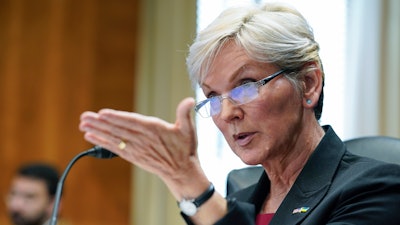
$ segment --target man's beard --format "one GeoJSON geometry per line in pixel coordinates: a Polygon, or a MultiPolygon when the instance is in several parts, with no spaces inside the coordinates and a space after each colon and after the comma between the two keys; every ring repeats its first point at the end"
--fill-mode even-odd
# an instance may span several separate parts
{"type": "Polygon", "coordinates": [[[10,216],[12,221],[14,225],[42,225],[46,220],[45,221],[46,216],[45,212],[43,212],[35,217],[33,218],[25,218],[18,212],[12,212],[10,216]]]}

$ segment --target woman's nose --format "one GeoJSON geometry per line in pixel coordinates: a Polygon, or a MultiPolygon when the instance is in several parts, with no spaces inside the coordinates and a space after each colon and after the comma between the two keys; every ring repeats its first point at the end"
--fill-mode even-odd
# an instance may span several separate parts
{"type": "Polygon", "coordinates": [[[241,109],[231,98],[227,97],[226,97],[220,100],[221,107],[219,115],[220,118],[226,121],[229,121],[235,119],[241,119],[243,114],[241,109]]]}

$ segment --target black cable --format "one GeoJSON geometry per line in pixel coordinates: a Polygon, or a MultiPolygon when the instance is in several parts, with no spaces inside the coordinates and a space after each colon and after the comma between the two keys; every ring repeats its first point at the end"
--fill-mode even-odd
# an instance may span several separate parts
{"type": "Polygon", "coordinates": [[[64,182],[71,168],[77,160],[84,156],[88,155],[91,156],[98,158],[104,158],[106,159],[116,157],[117,155],[111,152],[110,151],[99,146],[96,146],[86,151],[82,152],[77,155],[70,161],[59,180],[57,186],[57,190],[55,195],[55,199],[53,207],[52,215],[51,216],[50,225],[56,225],[57,221],[59,206],[61,198],[64,182]]]}

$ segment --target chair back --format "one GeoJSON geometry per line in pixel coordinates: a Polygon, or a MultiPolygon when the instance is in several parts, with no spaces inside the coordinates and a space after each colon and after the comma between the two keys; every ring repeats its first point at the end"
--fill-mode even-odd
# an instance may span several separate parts
{"type": "Polygon", "coordinates": [[[382,136],[369,136],[367,137],[363,137],[351,139],[344,142],[349,151],[354,154],[367,157],[386,162],[391,163],[400,164],[400,139],[392,137],[382,136]]]}
{"type": "MultiPolygon", "coordinates": [[[[367,157],[386,162],[391,163],[400,164],[400,139],[392,137],[384,136],[369,136],[365,137],[361,137],[348,140],[344,142],[348,150],[352,153],[358,155],[367,157]]],[[[227,195],[234,192],[252,185],[256,183],[260,177],[263,171],[263,167],[259,166],[251,166],[243,168],[232,170],[227,177],[227,182],[226,191],[227,195]]]]}

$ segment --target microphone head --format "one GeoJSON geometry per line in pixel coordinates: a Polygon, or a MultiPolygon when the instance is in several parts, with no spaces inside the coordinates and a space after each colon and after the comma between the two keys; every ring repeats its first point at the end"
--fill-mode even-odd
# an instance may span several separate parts
{"type": "Polygon", "coordinates": [[[88,150],[87,151],[87,155],[92,156],[98,158],[104,159],[108,159],[119,156],[110,151],[100,146],[96,146],[88,150]]]}

